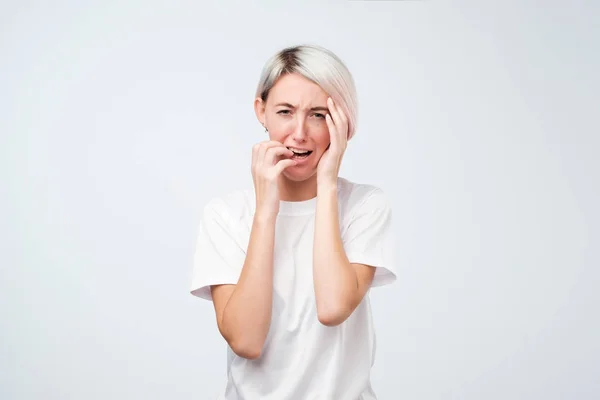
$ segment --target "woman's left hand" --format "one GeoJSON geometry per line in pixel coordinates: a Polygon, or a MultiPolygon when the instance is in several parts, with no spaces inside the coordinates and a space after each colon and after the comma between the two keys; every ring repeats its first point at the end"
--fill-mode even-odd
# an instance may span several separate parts
{"type": "Polygon", "coordinates": [[[348,122],[347,118],[336,106],[331,98],[328,98],[328,102],[329,114],[326,115],[326,121],[330,136],[330,146],[323,154],[319,162],[317,169],[317,183],[320,187],[322,184],[337,186],[337,181],[342,159],[347,147],[348,137],[348,122]]]}

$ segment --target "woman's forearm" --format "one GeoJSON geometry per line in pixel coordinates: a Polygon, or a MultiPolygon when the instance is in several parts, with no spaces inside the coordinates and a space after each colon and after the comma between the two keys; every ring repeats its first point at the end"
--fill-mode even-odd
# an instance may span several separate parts
{"type": "Polygon", "coordinates": [[[260,354],[270,327],[272,306],[273,278],[273,256],[276,216],[267,216],[255,215],[251,231],[245,260],[240,277],[230,298],[224,310],[222,323],[224,335],[230,346],[235,352],[247,358],[257,358],[260,354]]]}
{"type": "Polygon", "coordinates": [[[352,312],[355,306],[354,299],[357,295],[358,289],[357,275],[347,258],[343,246],[339,225],[337,191],[335,186],[331,185],[326,187],[319,187],[317,202],[313,254],[313,281],[316,300],[316,304],[319,320],[326,325],[336,325],[344,321],[352,312]]]}

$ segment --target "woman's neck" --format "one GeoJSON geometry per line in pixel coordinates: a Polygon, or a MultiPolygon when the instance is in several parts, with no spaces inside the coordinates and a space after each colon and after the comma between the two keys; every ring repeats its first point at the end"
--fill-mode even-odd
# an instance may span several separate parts
{"type": "Polygon", "coordinates": [[[282,174],[279,180],[279,187],[280,199],[283,201],[288,201],[292,202],[309,200],[317,196],[317,176],[316,174],[304,181],[293,181],[289,179],[282,174]]]}

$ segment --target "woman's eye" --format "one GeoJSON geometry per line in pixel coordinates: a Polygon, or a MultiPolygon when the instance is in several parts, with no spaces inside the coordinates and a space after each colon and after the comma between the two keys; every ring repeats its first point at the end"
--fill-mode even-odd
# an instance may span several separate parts
{"type": "Polygon", "coordinates": [[[325,117],[325,115],[323,114],[317,113],[313,114],[318,118],[324,119],[325,117]]]}

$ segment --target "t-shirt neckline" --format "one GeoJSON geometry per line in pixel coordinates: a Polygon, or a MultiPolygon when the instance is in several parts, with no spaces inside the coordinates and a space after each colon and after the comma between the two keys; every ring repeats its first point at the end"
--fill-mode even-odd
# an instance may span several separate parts
{"type": "MultiPolygon", "coordinates": [[[[301,201],[286,201],[280,200],[280,206],[278,215],[292,216],[307,215],[315,214],[316,212],[317,196],[310,199],[301,201]]],[[[341,182],[345,179],[338,177],[337,182],[337,191],[339,195],[340,187],[341,182]]],[[[255,189],[253,186],[252,190],[253,198],[255,198],[255,189]]]]}
{"type": "Polygon", "coordinates": [[[305,215],[314,213],[316,210],[316,206],[317,198],[316,196],[310,199],[301,201],[285,201],[281,200],[280,202],[279,215],[286,215],[290,216],[297,215],[305,215]]]}

